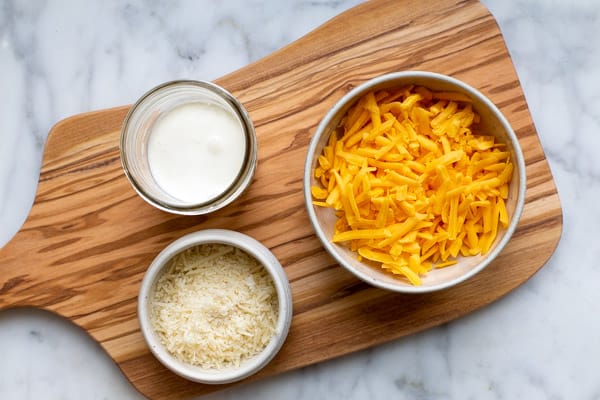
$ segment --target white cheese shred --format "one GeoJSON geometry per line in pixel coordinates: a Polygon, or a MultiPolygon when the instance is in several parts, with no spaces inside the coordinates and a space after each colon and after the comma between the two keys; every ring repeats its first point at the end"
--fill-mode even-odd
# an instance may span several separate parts
{"type": "Polygon", "coordinates": [[[243,362],[261,352],[273,337],[278,315],[278,303],[276,291],[271,276],[259,262],[242,250],[225,244],[204,244],[186,250],[173,258],[157,281],[152,297],[151,316],[153,327],[170,353],[183,362],[209,369],[237,368],[243,362]]]}

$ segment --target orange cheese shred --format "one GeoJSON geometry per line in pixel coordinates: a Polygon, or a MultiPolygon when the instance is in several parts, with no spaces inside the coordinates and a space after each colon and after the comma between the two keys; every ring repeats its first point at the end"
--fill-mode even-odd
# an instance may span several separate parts
{"type": "Polygon", "coordinates": [[[320,184],[311,188],[314,206],[334,208],[338,219],[332,241],[346,244],[357,253],[357,258],[369,261],[415,285],[421,285],[421,278],[433,268],[451,267],[459,256],[485,254],[491,249],[499,230],[508,227],[509,219],[505,202],[513,170],[509,152],[492,136],[478,131],[479,115],[473,111],[469,98],[459,93],[435,92],[423,87],[404,87],[400,89],[369,92],[349,110],[317,159],[314,175],[320,184]]]}

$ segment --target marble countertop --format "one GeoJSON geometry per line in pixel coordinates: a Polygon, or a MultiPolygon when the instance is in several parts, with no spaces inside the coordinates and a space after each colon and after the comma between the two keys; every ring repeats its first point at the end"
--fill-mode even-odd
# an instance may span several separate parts
{"type": "MultiPolygon", "coordinates": [[[[382,399],[598,399],[600,394],[597,363],[600,358],[600,268],[600,247],[594,233],[600,224],[600,158],[596,152],[600,146],[600,42],[597,38],[600,25],[600,5],[597,1],[483,0],[495,16],[504,35],[559,190],[564,216],[563,238],[551,260],[526,284],[497,302],[457,321],[378,347],[212,395],[207,398],[382,399]]],[[[132,103],[149,88],[164,81],[182,77],[211,80],[239,68],[274,51],[355,4],[357,0],[277,1],[132,2],[20,1],[0,0],[0,172],[0,244],[4,244],[16,233],[29,212],[35,192],[44,142],[51,125],[63,118],[81,112],[132,103]]],[[[79,329],[52,314],[35,310],[19,309],[0,312],[0,399],[141,399],[101,348],[79,329]]]]}

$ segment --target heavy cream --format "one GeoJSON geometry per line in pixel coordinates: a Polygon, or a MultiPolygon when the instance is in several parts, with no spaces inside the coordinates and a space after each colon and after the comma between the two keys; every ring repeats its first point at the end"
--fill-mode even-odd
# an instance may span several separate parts
{"type": "Polygon", "coordinates": [[[246,138],[242,124],[232,113],[216,105],[197,102],[182,105],[174,108],[158,119],[153,125],[148,142],[148,159],[150,170],[157,184],[166,192],[176,199],[188,203],[203,203],[215,198],[227,190],[234,182],[243,166],[246,146],[246,138]]]}

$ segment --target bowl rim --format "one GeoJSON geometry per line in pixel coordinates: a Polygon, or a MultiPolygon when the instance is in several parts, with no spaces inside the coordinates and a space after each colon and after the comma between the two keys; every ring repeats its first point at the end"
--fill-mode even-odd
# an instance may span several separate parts
{"type": "Polygon", "coordinates": [[[310,142],[305,160],[303,182],[304,200],[310,221],[319,239],[326,250],[340,265],[360,279],[376,287],[396,292],[417,294],[442,290],[456,285],[472,277],[489,265],[503,249],[509,241],[516,229],[523,211],[527,184],[525,161],[519,141],[509,122],[496,105],[478,90],[466,83],[456,78],[441,73],[418,71],[401,71],[384,74],[368,80],[355,87],[338,100],[334,105],[325,115],[317,127],[310,142]],[[397,79],[429,79],[454,85],[482,103],[495,115],[505,131],[514,150],[515,156],[516,169],[519,179],[517,202],[513,216],[502,238],[492,250],[486,254],[484,259],[472,269],[466,273],[443,283],[425,286],[415,286],[403,283],[396,285],[381,281],[350,266],[346,262],[339,254],[317,221],[317,217],[312,204],[312,195],[310,190],[312,173],[312,164],[316,154],[317,143],[322,136],[329,133],[325,131],[330,122],[347,104],[374,87],[397,79]]]}
{"type": "Polygon", "coordinates": [[[148,268],[141,282],[138,298],[137,311],[140,328],[145,341],[153,355],[165,366],[173,372],[182,377],[195,382],[210,384],[222,384],[234,382],[245,378],[259,371],[271,361],[283,346],[291,324],[293,304],[291,288],[287,276],[277,258],[261,243],[248,235],[235,231],[223,229],[206,229],[187,234],[172,242],[157,255],[148,268]],[[218,243],[230,245],[242,249],[261,263],[271,276],[278,296],[278,316],[274,334],[270,341],[262,352],[241,364],[239,368],[228,368],[221,371],[215,370],[209,370],[187,364],[177,359],[168,352],[157,337],[151,324],[149,312],[149,304],[155,280],[159,277],[164,267],[174,255],[191,247],[209,243],[218,243]]]}

